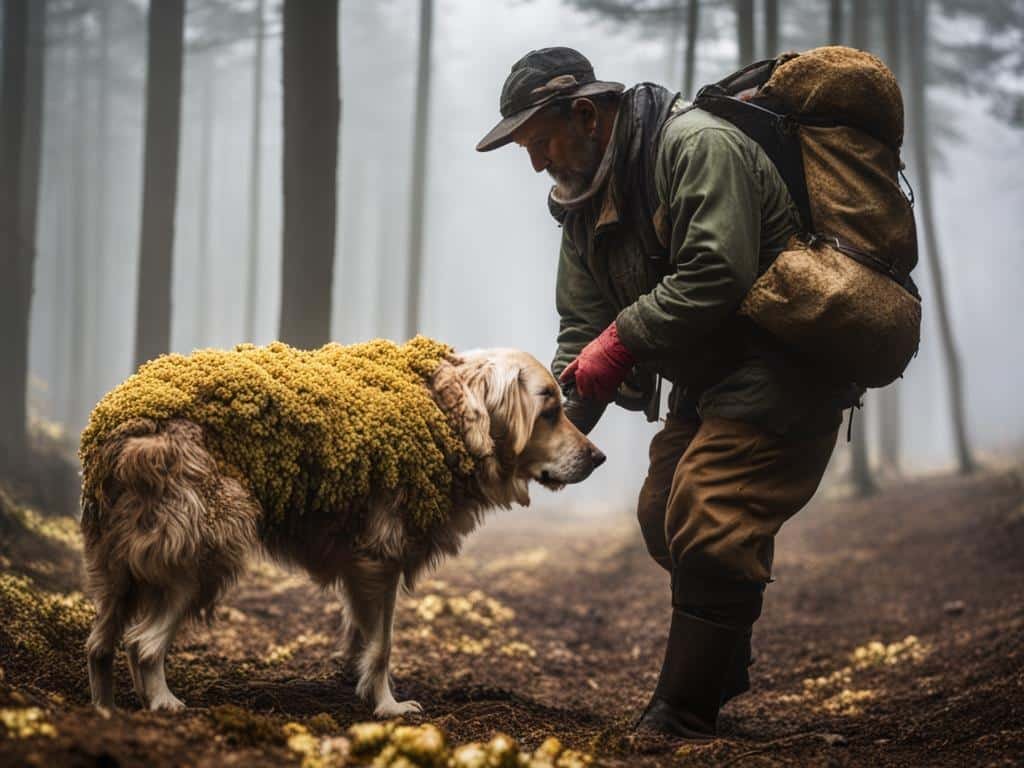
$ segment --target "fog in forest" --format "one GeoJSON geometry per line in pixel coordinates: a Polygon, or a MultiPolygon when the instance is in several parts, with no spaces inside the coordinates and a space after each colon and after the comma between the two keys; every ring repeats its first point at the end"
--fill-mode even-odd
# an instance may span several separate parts
{"type": "MultiPolygon", "coordinates": [[[[527,153],[514,145],[482,155],[474,145],[498,118],[498,94],[512,63],[530,49],[567,44],[590,57],[598,78],[632,84],[647,80],[682,90],[685,40],[683,0],[597,3],[584,0],[439,0],[432,4],[418,331],[460,348],[516,346],[550,362],[558,326],[553,294],[561,230],[546,209],[549,177],[532,171],[527,153]]],[[[148,4],[126,0],[51,0],[45,5],[41,153],[34,284],[29,334],[30,414],[35,424],[62,431],[73,444],[94,402],[132,372],[143,190],[148,4]]],[[[919,195],[916,212],[932,207],[953,335],[961,364],[967,435],[978,463],[1013,461],[1024,449],[1024,409],[1020,405],[1024,316],[1024,231],[1022,29],[996,17],[1024,18],[1019,3],[930,2],[927,85],[932,200],[919,195]]],[[[173,250],[170,352],[278,338],[282,269],[282,7],[276,0],[189,0],[185,5],[183,79],[173,250]],[[254,120],[260,117],[257,249],[251,247],[254,120]],[[252,331],[247,331],[249,269],[256,258],[252,331]],[[263,35],[262,69],[255,79],[256,39],[263,35]]],[[[407,323],[411,191],[422,6],[413,0],[340,0],[338,46],[341,100],[337,182],[337,228],[331,305],[331,338],[343,344],[381,336],[402,340],[407,323]]],[[[934,291],[919,218],[921,259],[914,275],[924,299],[922,347],[899,386],[897,421],[903,474],[954,469],[957,459],[934,291]]],[[[648,441],[657,428],[640,415],[612,407],[591,436],[610,459],[591,479],[556,496],[537,489],[533,502],[559,509],[631,509],[646,469],[648,441]]],[[[693,83],[710,83],[739,67],[735,2],[703,2],[693,83]]],[[[778,50],[805,49],[829,42],[829,2],[781,1],[778,50]]],[[[842,40],[859,33],[873,51],[886,58],[887,33],[882,2],[848,3],[842,40]]],[[[883,420],[879,392],[871,391],[856,418],[865,427],[876,470],[886,474],[878,444],[883,420]]],[[[831,477],[840,476],[850,462],[844,425],[831,477]]],[[[920,168],[907,150],[907,178],[920,193],[920,168]]],[[[766,56],[761,15],[758,9],[755,56],[766,56]]]]}

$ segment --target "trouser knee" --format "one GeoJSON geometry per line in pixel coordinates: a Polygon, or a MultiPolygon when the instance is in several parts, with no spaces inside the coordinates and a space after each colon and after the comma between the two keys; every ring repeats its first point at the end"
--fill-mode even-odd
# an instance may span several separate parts
{"type": "Polygon", "coordinates": [[[646,482],[640,492],[637,508],[637,517],[645,545],[652,559],[668,571],[672,571],[672,560],[666,536],[665,513],[668,496],[668,490],[651,488],[646,482]]]}

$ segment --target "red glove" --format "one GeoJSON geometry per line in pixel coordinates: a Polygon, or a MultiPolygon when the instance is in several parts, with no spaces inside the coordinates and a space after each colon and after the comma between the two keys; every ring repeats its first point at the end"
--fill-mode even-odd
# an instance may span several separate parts
{"type": "Polygon", "coordinates": [[[620,341],[615,323],[613,321],[599,336],[589,343],[565,369],[559,378],[563,382],[575,381],[576,389],[582,398],[606,402],[613,400],[620,384],[625,380],[635,361],[633,356],[620,341]]]}

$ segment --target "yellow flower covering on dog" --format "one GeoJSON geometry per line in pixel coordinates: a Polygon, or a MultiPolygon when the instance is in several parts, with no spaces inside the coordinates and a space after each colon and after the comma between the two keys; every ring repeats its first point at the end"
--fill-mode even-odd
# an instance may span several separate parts
{"type": "Polygon", "coordinates": [[[95,454],[117,429],[134,419],[168,420],[183,417],[203,427],[207,447],[223,471],[243,481],[259,501],[270,524],[282,521],[288,510],[325,509],[346,510],[378,488],[401,492],[409,519],[423,530],[448,518],[454,473],[471,474],[475,463],[445,413],[434,403],[427,385],[439,365],[453,354],[450,347],[419,335],[402,346],[381,339],[345,347],[334,343],[306,352],[276,341],[265,348],[243,343],[231,351],[205,348],[189,355],[167,354],[147,363],[98,402],[81,437],[79,454],[83,467],[83,498],[96,498],[98,478],[90,476],[95,454]]]}

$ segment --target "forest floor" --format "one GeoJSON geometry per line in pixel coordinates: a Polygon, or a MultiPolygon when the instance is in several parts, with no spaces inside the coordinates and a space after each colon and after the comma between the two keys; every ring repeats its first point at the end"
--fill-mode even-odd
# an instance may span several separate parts
{"type": "MultiPolygon", "coordinates": [[[[628,729],[656,682],[669,616],[668,578],[647,558],[632,520],[554,519],[529,510],[495,514],[468,543],[463,555],[450,561],[399,605],[393,654],[397,694],[420,701],[426,712],[409,720],[437,724],[454,744],[487,740],[501,730],[532,751],[549,735],[609,766],[712,765],[947,766],[1020,765],[1024,758],[1024,474],[990,471],[975,476],[918,480],[865,500],[819,500],[789,523],[777,543],[776,574],[754,635],[753,692],[730,703],[720,716],[720,740],[647,754],[633,750],[628,729]]],[[[77,527],[71,518],[46,517],[0,493],[0,764],[46,766],[243,766],[364,764],[346,755],[354,743],[343,738],[352,723],[373,719],[332,652],[336,650],[340,608],[336,597],[313,588],[303,576],[257,563],[217,611],[213,625],[193,627],[179,635],[167,666],[170,686],[191,708],[177,714],[141,712],[131,688],[122,653],[117,658],[118,709],[104,717],[90,708],[82,648],[91,610],[77,591],[80,579],[77,527]]]]}

